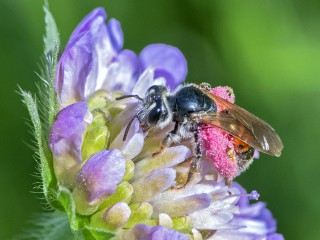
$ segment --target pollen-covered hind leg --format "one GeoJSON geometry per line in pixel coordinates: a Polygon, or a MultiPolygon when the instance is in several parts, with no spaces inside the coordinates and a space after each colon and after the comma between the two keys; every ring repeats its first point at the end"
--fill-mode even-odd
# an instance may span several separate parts
{"type": "Polygon", "coordinates": [[[176,143],[180,141],[181,137],[177,134],[178,128],[178,122],[176,122],[175,125],[174,129],[166,134],[166,135],[162,141],[160,146],[159,150],[153,153],[152,155],[153,157],[157,156],[161,153],[167,148],[169,147],[174,143],[176,143]]]}

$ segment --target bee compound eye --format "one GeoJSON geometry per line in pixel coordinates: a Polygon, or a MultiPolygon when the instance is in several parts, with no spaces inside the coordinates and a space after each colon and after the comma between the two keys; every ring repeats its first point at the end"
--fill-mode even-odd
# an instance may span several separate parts
{"type": "Polygon", "coordinates": [[[156,106],[156,107],[151,110],[148,115],[148,124],[151,125],[156,125],[157,123],[160,118],[161,114],[161,108],[156,106]]]}

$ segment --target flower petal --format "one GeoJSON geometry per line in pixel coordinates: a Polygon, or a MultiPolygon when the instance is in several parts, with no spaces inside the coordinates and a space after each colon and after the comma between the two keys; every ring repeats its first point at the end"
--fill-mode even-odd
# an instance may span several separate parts
{"type": "Polygon", "coordinates": [[[92,23],[96,21],[96,19],[101,17],[104,21],[107,17],[107,16],[104,9],[102,8],[97,8],[92,11],[80,22],[71,35],[68,43],[66,49],[74,44],[74,42],[78,41],[81,36],[90,30],[92,23]]]}
{"type": "Polygon", "coordinates": [[[233,217],[234,214],[237,213],[237,208],[229,204],[224,204],[220,212],[215,206],[211,206],[205,209],[196,212],[192,214],[191,213],[192,222],[194,223],[193,227],[200,230],[201,229],[209,229],[216,230],[222,227],[222,228],[226,227],[224,225],[230,221],[233,217]]]}
{"type": "Polygon", "coordinates": [[[272,234],[267,237],[267,240],[284,240],[284,238],[282,234],[275,233],[273,234],[272,234]]]}
{"type": "Polygon", "coordinates": [[[129,65],[134,69],[130,72],[135,71],[136,60],[131,60],[129,62],[135,62],[130,65],[124,56],[120,56],[116,64],[114,59],[118,54],[122,47],[123,43],[123,34],[119,22],[113,19],[107,24],[105,23],[106,15],[102,8],[98,8],[90,13],[77,27],[71,36],[66,48],[57,65],[56,73],[55,88],[58,95],[60,105],[66,106],[75,102],[83,100],[88,97],[94,92],[99,89],[105,89],[104,84],[108,75],[113,71],[111,66],[117,65],[117,69],[121,69],[121,72],[126,72],[129,65]]]}
{"type": "Polygon", "coordinates": [[[175,184],[175,181],[176,173],[174,169],[166,168],[162,169],[156,170],[152,172],[147,176],[143,178],[139,179],[132,183],[134,190],[132,198],[131,202],[135,203],[140,202],[147,202],[151,200],[158,194],[162,192],[175,184]],[[148,189],[148,191],[145,190],[148,189]]]}
{"type": "Polygon", "coordinates": [[[83,140],[83,136],[86,126],[85,118],[88,113],[88,107],[86,102],[78,102],[63,109],[58,113],[55,121],[52,126],[50,131],[49,142],[50,148],[53,154],[54,162],[54,167],[57,178],[62,185],[68,186],[72,186],[75,180],[75,176],[79,169],[82,161],[81,148],[83,140]]]}
{"type": "Polygon", "coordinates": [[[140,54],[140,59],[142,63],[142,67],[145,69],[148,67],[153,67],[155,70],[155,78],[164,77],[167,81],[167,86],[173,89],[178,85],[184,81],[187,74],[187,63],[183,55],[180,50],[172,46],[164,44],[153,44],[144,48],[140,54]]]}
{"type": "Polygon", "coordinates": [[[123,139],[124,133],[126,128],[123,128],[122,130],[115,139],[114,139],[109,148],[112,149],[119,149],[125,158],[130,159],[132,159],[138,155],[141,151],[143,147],[144,141],[144,134],[141,128],[140,129],[140,125],[139,120],[135,119],[132,124],[129,132],[125,141],[123,141],[123,139]]]}
{"type": "Polygon", "coordinates": [[[171,218],[168,214],[164,213],[160,213],[159,216],[159,225],[170,228],[174,227],[173,226],[173,222],[171,218]]]}
{"type": "Polygon", "coordinates": [[[154,216],[156,216],[161,213],[165,213],[174,218],[188,215],[205,208],[209,207],[211,202],[211,196],[208,194],[203,193],[201,194],[197,194],[182,198],[174,199],[176,200],[166,201],[158,201],[153,203],[154,211],[154,216]]]}
{"type": "MultiPolygon", "coordinates": [[[[91,62],[92,57],[91,56],[90,49],[82,43],[83,44],[76,44],[64,52],[59,61],[57,65],[56,72],[55,87],[58,97],[60,108],[67,106],[75,102],[84,100],[84,93],[85,85],[87,77],[91,70],[92,65],[91,62]]],[[[89,35],[87,34],[82,37],[82,42],[89,42],[89,35]]]]}
{"type": "Polygon", "coordinates": [[[108,36],[109,34],[111,44],[114,50],[118,52],[119,51],[123,48],[123,42],[124,42],[123,38],[123,34],[120,22],[115,19],[110,19],[110,20],[107,25],[108,32],[108,36]]]}
{"type": "Polygon", "coordinates": [[[242,196],[239,200],[237,204],[239,206],[240,214],[235,214],[233,219],[228,223],[239,228],[232,229],[221,231],[217,231],[214,239],[223,239],[227,237],[234,239],[238,239],[233,236],[237,236],[239,240],[240,239],[269,239],[273,234],[276,239],[281,239],[282,235],[273,233],[276,231],[276,222],[271,213],[267,208],[266,210],[266,204],[262,202],[258,202],[250,205],[249,202],[247,192],[238,184],[233,182],[233,187],[237,189],[242,196]]]}
{"type": "Polygon", "coordinates": [[[110,151],[104,150],[97,153],[87,160],[87,161],[80,171],[77,177],[77,183],[76,188],[74,192],[76,203],[81,203],[77,205],[82,205],[85,200],[89,205],[97,205],[99,204],[116,191],[117,186],[123,178],[125,171],[125,160],[119,150],[115,149],[110,151]]]}
{"type": "Polygon", "coordinates": [[[133,89],[132,94],[140,96],[142,98],[144,97],[146,93],[148,88],[152,86],[154,82],[154,71],[152,68],[148,68],[144,70],[144,71],[140,76],[138,80],[133,89]]]}
{"type": "Polygon", "coordinates": [[[143,224],[138,224],[125,235],[128,238],[123,238],[123,239],[136,240],[184,240],[189,240],[189,238],[185,235],[184,234],[174,230],[161,226],[153,226],[155,227],[145,225],[143,224]]]}
{"type": "Polygon", "coordinates": [[[171,147],[165,150],[159,155],[155,157],[151,156],[142,160],[137,163],[135,169],[135,173],[132,179],[134,180],[146,175],[150,172],[156,169],[171,167],[178,164],[182,162],[190,156],[190,149],[184,146],[177,146],[175,147],[171,147]]]}
{"type": "Polygon", "coordinates": [[[113,61],[109,64],[107,73],[103,81],[101,88],[105,89],[109,91],[119,91],[123,93],[131,93],[137,79],[137,73],[139,65],[138,59],[135,53],[129,50],[122,50],[118,55],[114,57],[113,61]]]}

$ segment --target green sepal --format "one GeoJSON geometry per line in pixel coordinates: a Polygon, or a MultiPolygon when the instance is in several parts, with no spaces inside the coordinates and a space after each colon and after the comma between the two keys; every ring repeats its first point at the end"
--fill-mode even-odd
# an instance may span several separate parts
{"type": "Polygon", "coordinates": [[[133,204],[129,206],[131,210],[131,214],[129,219],[125,225],[124,228],[131,228],[135,225],[139,223],[147,223],[150,219],[153,212],[153,210],[152,205],[146,202],[144,202],[140,204],[133,204]]]}
{"type": "Polygon", "coordinates": [[[50,186],[52,190],[56,185],[56,181],[52,165],[52,155],[48,147],[45,136],[43,132],[42,126],[40,118],[36,101],[31,94],[20,89],[20,93],[23,98],[23,101],[27,108],[30,115],[33,126],[33,131],[36,142],[36,155],[39,161],[39,168],[41,179],[42,186],[42,190],[46,199],[49,204],[51,199],[48,198],[52,195],[49,196],[50,186]]]}
{"type": "Polygon", "coordinates": [[[102,210],[110,207],[113,205],[118,202],[123,202],[128,203],[130,202],[133,191],[133,187],[127,182],[123,182],[118,185],[118,186],[115,193],[110,196],[99,206],[99,210],[102,210]]]}
{"type": "Polygon", "coordinates": [[[158,226],[159,224],[159,220],[157,219],[150,219],[146,221],[143,223],[149,226],[158,226]]]}
{"type": "Polygon", "coordinates": [[[36,100],[31,94],[20,89],[20,93],[27,108],[31,118],[36,145],[35,149],[37,158],[39,165],[38,169],[39,169],[41,180],[41,187],[46,199],[47,203],[54,207],[59,206],[56,200],[56,192],[57,182],[53,170],[53,158],[48,142],[49,130],[53,122],[57,112],[58,106],[56,94],[54,88],[55,72],[60,43],[59,36],[55,22],[49,10],[48,3],[46,0],[44,6],[46,29],[46,34],[44,38],[45,50],[45,56],[40,78],[42,79],[38,87],[40,100],[36,100]]]}
{"type": "Polygon", "coordinates": [[[133,162],[134,161],[132,161],[129,159],[126,160],[126,165],[124,177],[123,176],[122,182],[129,181],[132,177],[134,174],[134,166],[135,166],[133,162]]]}
{"type": "Polygon", "coordinates": [[[60,187],[60,191],[58,195],[58,199],[61,204],[64,208],[65,212],[66,212],[69,220],[70,226],[72,230],[79,230],[88,225],[89,223],[89,219],[88,217],[76,214],[75,202],[74,202],[72,194],[70,190],[64,187],[60,187]]]}
{"type": "Polygon", "coordinates": [[[108,92],[104,90],[98,90],[100,91],[96,91],[93,96],[92,96],[87,100],[88,106],[89,111],[93,112],[94,110],[99,109],[110,109],[113,103],[112,95],[108,92]]]}
{"type": "Polygon", "coordinates": [[[105,231],[110,231],[115,233],[118,230],[124,227],[124,226],[130,217],[131,213],[131,210],[127,204],[123,202],[118,202],[118,203],[114,205],[107,209],[104,209],[93,214],[90,219],[90,226],[91,226],[99,228],[107,230],[105,231]]]}
{"type": "Polygon", "coordinates": [[[44,44],[45,62],[42,71],[41,77],[43,81],[42,84],[43,86],[39,87],[40,93],[43,103],[44,113],[44,117],[47,117],[49,119],[45,119],[49,126],[50,127],[52,125],[58,110],[58,103],[56,94],[54,88],[55,77],[56,67],[58,59],[58,55],[60,47],[60,36],[54,19],[49,9],[49,5],[47,0],[45,0],[45,3],[43,7],[45,13],[46,33],[44,39],[44,44]]]}
{"type": "Polygon", "coordinates": [[[181,232],[185,233],[189,233],[192,229],[192,221],[190,217],[180,217],[178,218],[172,218],[173,224],[173,229],[174,229],[181,232]]]}
{"type": "Polygon", "coordinates": [[[48,1],[46,0],[44,5],[43,7],[45,14],[46,34],[44,38],[45,52],[45,54],[55,51],[56,46],[59,46],[60,44],[60,39],[58,30],[54,19],[49,9],[48,1]]]}
{"type": "Polygon", "coordinates": [[[107,125],[106,127],[107,121],[107,120],[104,113],[99,111],[95,111],[94,113],[93,111],[93,120],[92,124],[88,126],[85,137],[84,138],[82,146],[82,156],[83,162],[84,162],[94,154],[106,148],[110,134],[107,125]]]}

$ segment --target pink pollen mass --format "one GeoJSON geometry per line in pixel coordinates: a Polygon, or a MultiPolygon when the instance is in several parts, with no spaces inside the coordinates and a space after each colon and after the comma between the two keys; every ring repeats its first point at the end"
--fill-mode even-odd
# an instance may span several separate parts
{"type": "Polygon", "coordinates": [[[230,135],[217,128],[208,125],[200,126],[199,136],[202,143],[202,150],[209,159],[217,171],[221,175],[229,180],[231,180],[238,175],[238,170],[237,163],[231,160],[227,154],[228,149],[233,149],[233,142],[231,137],[230,139],[230,135]]]}
{"type": "MultiPolygon", "coordinates": [[[[209,125],[203,124],[199,129],[199,137],[202,144],[202,150],[209,159],[210,159],[211,163],[215,168],[217,172],[227,179],[231,180],[239,174],[238,168],[236,160],[229,157],[227,153],[229,149],[234,150],[233,137],[227,133],[215,127],[209,125]]],[[[233,91],[230,87],[216,87],[211,90],[212,93],[230,102],[234,103],[235,97],[233,91]]],[[[218,106],[218,111],[224,110],[218,106]]]]}
{"type": "Polygon", "coordinates": [[[233,92],[232,88],[231,88],[227,86],[219,86],[214,88],[211,90],[211,94],[212,93],[232,103],[236,102],[235,101],[235,96],[233,92]]]}

